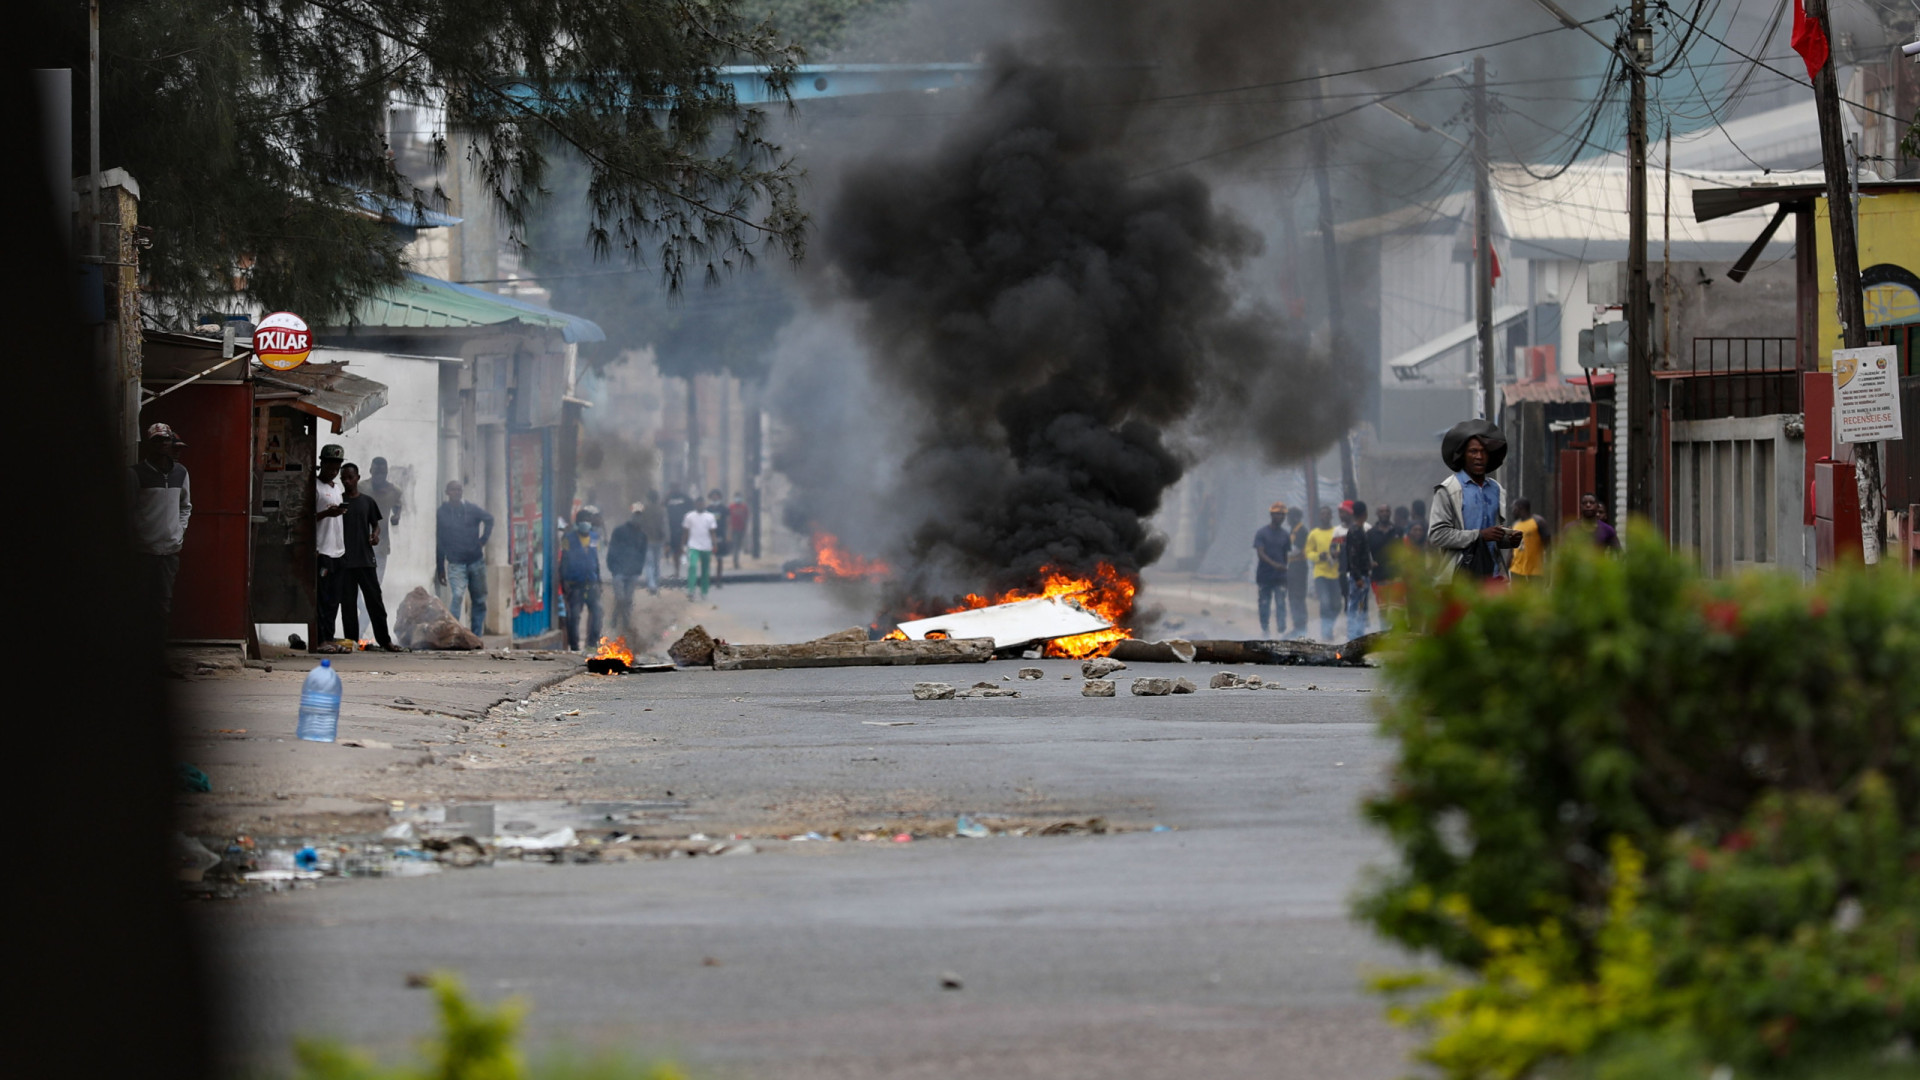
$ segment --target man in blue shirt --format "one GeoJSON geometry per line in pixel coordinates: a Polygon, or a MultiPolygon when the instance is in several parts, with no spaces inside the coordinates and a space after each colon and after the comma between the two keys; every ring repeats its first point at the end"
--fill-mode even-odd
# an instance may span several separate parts
{"type": "Polygon", "coordinates": [[[1508,444],[1498,427],[1485,420],[1468,420],[1457,425],[1442,439],[1442,459],[1453,473],[1435,487],[1435,496],[1429,513],[1428,544],[1450,556],[1441,565],[1440,578],[1448,581],[1457,570],[1485,579],[1507,577],[1505,550],[1519,546],[1521,533],[1504,527],[1505,508],[1503,491],[1490,474],[1503,463],[1508,444]]]}
{"type": "Polygon", "coordinates": [[[1288,566],[1291,544],[1286,525],[1288,508],[1281,501],[1270,505],[1270,523],[1257,531],[1252,544],[1256,553],[1256,584],[1258,592],[1258,612],[1263,637],[1268,634],[1270,612],[1275,618],[1279,633],[1284,636],[1286,629],[1286,596],[1288,584],[1288,566]]]}
{"type": "Polygon", "coordinates": [[[565,626],[567,646],[570,651],[597,648],[601,636],[602,604],[600,593],[601,572],[599,551],[594,539],[591,517],[584,510],[577,515],[574,529],[563,537],[559,573],[565,605],[565,626]],[[587,636],[584,644],[579,633],[580,615],[584,610],[589,615],[587,636]]]}

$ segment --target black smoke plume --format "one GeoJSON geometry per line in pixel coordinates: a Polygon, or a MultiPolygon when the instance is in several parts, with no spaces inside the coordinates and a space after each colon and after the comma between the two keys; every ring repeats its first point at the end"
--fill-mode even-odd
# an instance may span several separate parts
{"type": "Polygon", "coordinates": [[[1146,522],[1183,469],[1168,435],[1202,425],[1209,436],[1249,436],[1277,459],[1305,457],[1332,443],[1355,419],[1356,379],[1308,352],[1303,333],[1260,305],[1239,300],[1232,271],[1261,248],[1262,238],[1216,204],[1203,180],[1185,171],[1132,179],[1140,167],[1093,107],[1084,78],[1006,58],[971,114],[978,118],[946,139],[931,155],[880,157],[848,175],[826,217],[823,251],[841,294],[860,305],[860,327],[877,379],[913,420],[893,503],[916,517],[905,538],[896,609],[907,611],[954,591],[1032,586],[1044,565],[1085,572],[1104,561],[1131,576],[1162,553],[1146,522]]]}

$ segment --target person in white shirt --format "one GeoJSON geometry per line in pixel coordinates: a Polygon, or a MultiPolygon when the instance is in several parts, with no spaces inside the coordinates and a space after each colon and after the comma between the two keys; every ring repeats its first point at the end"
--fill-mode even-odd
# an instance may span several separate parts
{"type": "Polygon", "coordinates": [[[695,600],[696,583],[700,599],[705,599],[711,587],[711,575],[714,556],[714,538],[718,525],[715,514],[700,507],[696,507],[685,514],[682,522],[688,556],[686,580],[689,600],[695,600]]]}
{"type": "Polygon", "coordinates": [[[129,482],[134,515],[133,530],[148,601],[154,608],[163,629],[170,614],[171,599],[187,528],[192,512],[190,480],[187,469],[176,460],[177,451],[187,445],[168,424],[155,422],[147,430],[139,461],[131,467],[129,482]]]}
{"type": "Polygon", "coordinates": [[[341,647],[335,640],[335,626],[341,600],[342,561],[346,553],[343,516],[346,512],[344,487],[338,478],[344,459],[344,447],[339,444],[330,444],[321,448],[315,488],[315,542],[317,574],[315,635],[309,650],[318,653],[338,653],[350,651],[352,646],[341,647]]]}

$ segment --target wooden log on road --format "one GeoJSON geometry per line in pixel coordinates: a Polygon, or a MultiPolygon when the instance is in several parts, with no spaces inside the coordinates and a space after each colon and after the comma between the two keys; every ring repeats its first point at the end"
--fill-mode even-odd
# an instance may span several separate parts
{"type": "Polygon", "coordinates": [[[720,671],[861,666],[897,666],[985,662],[993,657],[993,638],[969,638],[965,639],[852,641],[844,640],[823,640],[790,644],[737,644],[716,641],[713,653],[713,668],[720,671]]]}
{"type": "Polygon", "coordinates": [[[1204,663],[1321,666],[1361,666],[1370,652],[1383,640],[1384,634],[1375,632],[1339,645],[1293,640],[1205,640],[1194,642],[1194,661],[1204,663]]]}

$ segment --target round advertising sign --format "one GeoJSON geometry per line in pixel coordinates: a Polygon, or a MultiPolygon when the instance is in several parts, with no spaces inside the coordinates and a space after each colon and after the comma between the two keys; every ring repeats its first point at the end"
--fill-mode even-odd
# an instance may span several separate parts
{"type": "Polygon", "coordinates": [[[253,341],[254,352],[262,364],[269,368],[282,371],[291,370],[306,361],[312,348],[311,330],[302,318],[289,312],[275,312],[262,319],[254,332],[253,341]]]}

